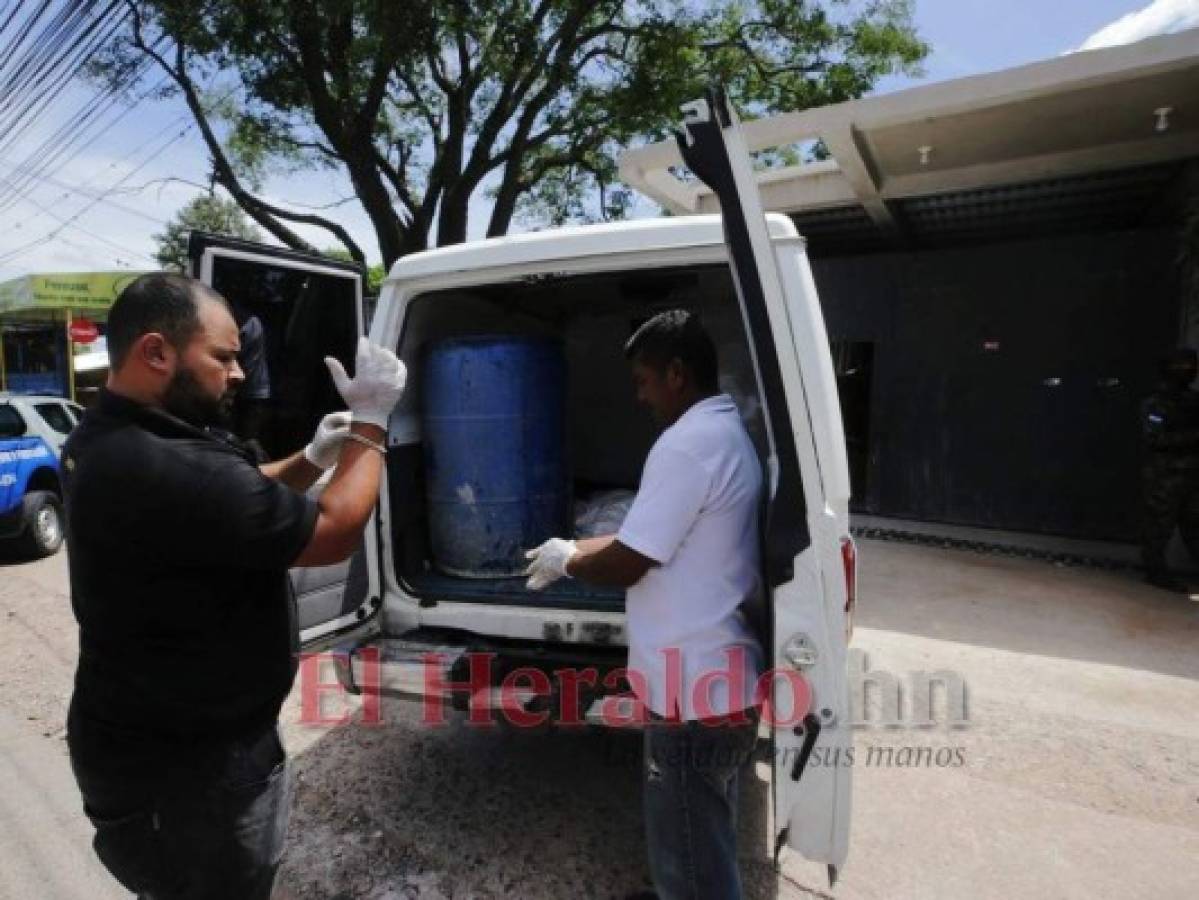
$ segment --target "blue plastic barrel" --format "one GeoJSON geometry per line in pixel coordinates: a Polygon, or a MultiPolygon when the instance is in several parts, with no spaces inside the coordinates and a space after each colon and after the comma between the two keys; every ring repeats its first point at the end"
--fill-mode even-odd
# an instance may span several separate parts
{"type": "Polygon", "coordinates": [[[566,369],[561,343],[545,339],[488,336],[453,339],[431,346],[423,370],[423,426],[431,548],[435,567],[450,575],[480,578],[519,575],[527,566],[522,552],[554,536],[567,535],[570,494],[565,448],[565,403],[566,369]]]}

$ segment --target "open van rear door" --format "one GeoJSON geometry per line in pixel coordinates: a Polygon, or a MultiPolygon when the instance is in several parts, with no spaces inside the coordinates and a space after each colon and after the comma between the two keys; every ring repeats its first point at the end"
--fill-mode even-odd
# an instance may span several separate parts
{"type": "MultiPolygon", "coordinates": [[[[798,339],[805,322],[792,323],[789,311],[796,302],[816,303],[815,295],[800,299],[786,297],[777,255],[768,232],[749,155],[734,112],[721,94],[714,92],[706,99],[686,104],[678,144],[685,163],[718,196],[734,278],[765,408],[770,455],[768,504],[763,529],[763,565],[773,632],[767,637],[767,664],[776,670],[771,700],[775,847],[790,846],[809,859],[827,864],[831,883],[847,857],[850,808],[852,740],[847,679],[847,572],[842,570],[842,537],[848,542],[847,496],[830,504],[821,473],[821,447],[831,457],[839,447],[844,468],[844,441],[839,418],[812,417],[798,348],[824,338],[822,326],[798,339]],[[806,689],[794,689],[793,675],[800,674],[806,689]],[[839,432],[831,435],[815,435],[817,427],[839,432]]],[[[828,370],[820,390],[835,390],[835,379],[824,347],[824,365],[828,370]]]]}
{"type": "MultiPolygon", "coordinates": [[[[242,348],[239,360],[247,378],[234,402],[233,432],[272,460],[294,454],[310,440],[321,417],[346,406],[337,393],[323,361],[325,356],[335,356],[352,374],[357,338],[364,333],[363,310],[364,273],[360,267],[322,257],[194,231],[189,238],[190,273],[228,299],[239,327],[242,348]]],[[[376,514],[367,525],[362,546],[348,562],[331,566],[296,568],[290,572],[296,596],[301,642],[308,650],[326,644],[350,631],[367,630],[377,611],[380,597],[376,514]]],[[[327,475],[308,491],[317,497],[327,481],[327,475]]]]}

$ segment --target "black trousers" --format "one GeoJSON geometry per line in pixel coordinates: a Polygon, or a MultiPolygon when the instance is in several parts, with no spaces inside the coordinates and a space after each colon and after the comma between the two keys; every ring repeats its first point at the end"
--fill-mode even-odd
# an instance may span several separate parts
{"type": "Polygon", "coordinates": [[[268,900],[282,855],[291,800],[291,776],[276,725],[264,731],[165,761],[141,775],[100,774],[72,752],[72,766],[83,798],[84,810],[96,830],[92,846],[102,863],[124,887],[144,900],[268,900]]]}

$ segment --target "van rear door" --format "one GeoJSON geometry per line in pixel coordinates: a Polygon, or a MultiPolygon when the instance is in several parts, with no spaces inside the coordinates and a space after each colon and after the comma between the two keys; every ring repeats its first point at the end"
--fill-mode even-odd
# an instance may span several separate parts
{"type": "Polygon", "coordinates": [[[718,196],[730,258],[766,412],[769,453],[769,495],[763,530],[763,567],[771,611],[767,658],[775,673],[771,701],[775,847],[790,846],[809,859],[827,864],[831,883],[847,857],[850,807],[852,741],[847,683],[847,570],[842,573],[842,539],[848,541],[846,497],[829,498],[820,467],[844,471],[844,439],[839,416],[824,415],[824,396],[809,404],[809,390],[836,391],[827,346],[817,347],[824,333],[810,278],[783,278],[760,201],[749,155],[736,116],[722,94],[684,105],[684,126],[677,139],[685,164],[718,196]],[[783,285],[805,284],[804,296],[789,296],[783,285]],[[800,347],[817,358],[800,365],[800,347]],[[805,380],[804,373],[823,372],[826,377],[805,380]]]}
{"type": "MultiPolygon", "coordinates": [[[[337,357],[352,374],[357,338],[365,332],[362,314],[364,278],[359,266],[312,255],[195,231],[189,238],[190,273],[228,299],[239,326],[242,350],[239,359],[247,378],[234,402],[233,432],[274,460],[296,453],[310,440],[321,417],[346,406],[334,387],[323,360],[325,356],[337,357]]],[[[379,606],[377,513],[366,527],[363,544],[349,562],[330,566],[296,568],[290,571],[297,601],[301,642],[309,649],[325,644],[373,620],[379,606]]],[[[310,495],[319,496],[328,476],[310,488],[310,495]]]]}

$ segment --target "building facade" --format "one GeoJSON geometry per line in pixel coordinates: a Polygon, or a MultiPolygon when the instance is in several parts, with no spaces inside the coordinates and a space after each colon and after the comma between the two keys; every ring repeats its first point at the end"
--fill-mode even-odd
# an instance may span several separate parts
{"type": "MultiPolygon", "coordinates": [[[[1121,47],[1078,53],[1020,68],[744,123],[749,149],[822,144],[829,158],[758,174],[765,207],[789,213],[807,239],[838,369],[857,511],[891,518],[1121,541],[1137,537],[1140,482],[1139,403],[1155,384],[1158,358],[1177,344],[1198,345],[1199,309],[1180,279],[1183,222],[1199,208],[1199,31],[1193,30],[1121,47]]],[[[630,151],[620,160],[623,179],[678,214],[716,211],[716,200],[702,185],[675,177],[678,149],[666,142],[630,151]]]]}

